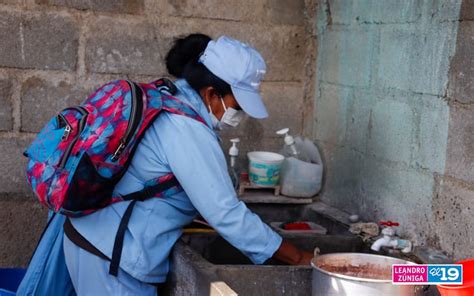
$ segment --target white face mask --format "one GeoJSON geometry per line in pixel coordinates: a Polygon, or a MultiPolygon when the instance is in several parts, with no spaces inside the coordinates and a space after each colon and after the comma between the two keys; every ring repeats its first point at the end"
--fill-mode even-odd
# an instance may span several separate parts
{"type": "Polygon", "coordinates": [[[227,125],[227,126],[236,127],[240,123],[244,116],[244,115],[243,111],[234,109],[235,108],[227,108],[224,103],[224,102],[221,96],[221,102],[225,111],[220,121],[217,118],[213,113],[211,108],[209,104],[208,108],[209,106],[209,111],[211,118],[212,124],[216,129],[221,130],[227,125]]]}

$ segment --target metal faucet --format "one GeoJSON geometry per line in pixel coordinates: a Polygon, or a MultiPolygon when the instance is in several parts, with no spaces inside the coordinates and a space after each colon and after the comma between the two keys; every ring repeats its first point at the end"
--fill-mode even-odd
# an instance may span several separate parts
{"type": "Polygon", "coordinates": [[[390,221],[380,221],[380,225],[386,226],[382,231],[382,237],[378,239],[370,246],[373,251],[380,251],[381,247],[391,247],[396,249],[400,249],[404,253],[408,253],[412,251],[412,243],[408,240],[402,239],[396,236],[395,235],[395,231],[394,226],[399,226],[399,223],[390,221]]]}

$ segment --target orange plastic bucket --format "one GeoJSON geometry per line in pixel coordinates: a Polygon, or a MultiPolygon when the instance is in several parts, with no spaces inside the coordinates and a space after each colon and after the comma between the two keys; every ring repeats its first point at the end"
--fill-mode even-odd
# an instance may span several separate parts
{"type": "Polygon", "coordinates": [[[438,285],[437,287],[441,295],[442,296],[474,296],[474,259],[469,259],[461,261],[455,263],[463,265],[463,285],[438,285]]]}

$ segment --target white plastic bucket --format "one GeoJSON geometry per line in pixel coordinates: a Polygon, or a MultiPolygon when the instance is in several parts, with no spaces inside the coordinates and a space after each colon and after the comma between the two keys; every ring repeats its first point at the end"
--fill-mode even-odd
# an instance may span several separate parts
{"type": "Polygon", "coordinates": [[[284,160],[284,156],[280,154],[270,152],[258,151],[250,152],[247,155],[249,159],[249,178],[251,183],[255,185],[262,186],[272,186],[278,184],[279,180],[280,172],[282,164],[284,160]]]}

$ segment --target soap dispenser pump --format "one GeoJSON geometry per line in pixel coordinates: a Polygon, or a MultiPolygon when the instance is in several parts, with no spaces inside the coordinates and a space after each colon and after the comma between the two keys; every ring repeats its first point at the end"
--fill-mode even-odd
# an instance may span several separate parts
{"type": "Polygon", "coordinates": [[[310,160],[309,159],[299,151],[296,145],[295,139],[289,133],[289,128],[283,128],[285,129],[278,130],[276,133],[281,136],[285,135],[284,136],[284,140],[285,144],[284,153],[286,157],[294,157],[298,159],[306,162],[310,160]]]}
{"type": "Polygon", "coordinates": [[[239,175],[237,171],[237,158],[239,154],[239,151],[237,145],[240,141],[240,139],[238,138],[234,138],[229,141],[233,144],[232,145],[229,150],[230,162],[231,178],[234,185],[234,188],[237,189],[239,185],[239,175]]]}
{"type": "Polygon", "coordinates": [[[290,135],[289,134],[289,128],[285,128],[275,132],[279,135],[284,135],[284,141],[287,146],[291,149],[290,154],[291,152],[291,156],[298,158],[298,154],[299,154],[296,148],[294,138],[290,135]]]}
{"type": "Polygon", "coordinates": [[[236,163],[236,158],[238,157],[239,153],[239,151],[237,145],[240,141],[240,139],[239,138],[235,138],[230,140],[230,141],[232,144],[232,145],[229,150],[230,162],[231,167],[234,167],[236,163]]]}

